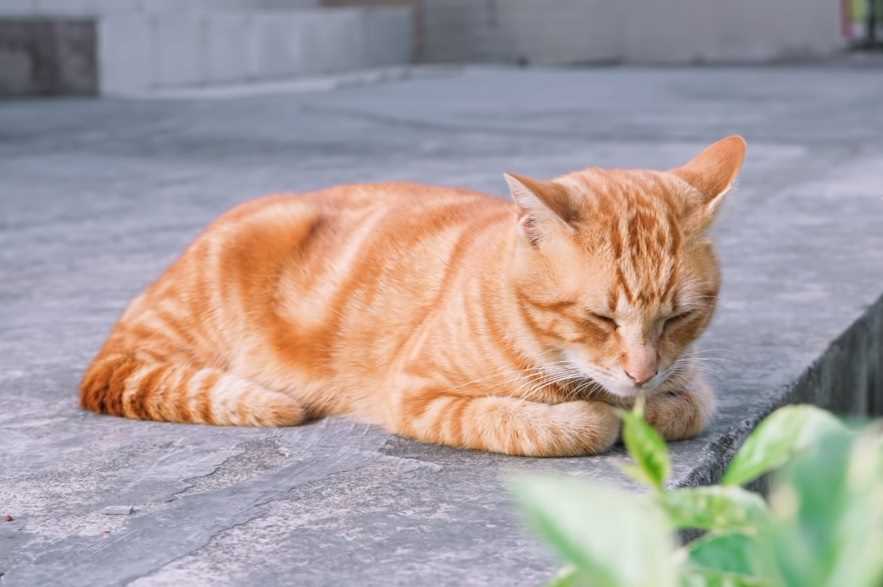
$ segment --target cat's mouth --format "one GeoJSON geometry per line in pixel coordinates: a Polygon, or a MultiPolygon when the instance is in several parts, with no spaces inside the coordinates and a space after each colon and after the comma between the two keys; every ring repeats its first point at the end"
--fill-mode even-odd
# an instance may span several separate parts
{"type": "Polygon", "coordinates": [[[589,364],[572,351],[568,349],[563,352],[568,365],[579,375],[575,379],[579,382],[574,384],[574,389],[578,390],[580,397],[587,397],[600,392],[604,392],[611,395],[629,399],[633,398],[642,393],[651,393],[665,380],[662,372],[646,383],[640,386],[636,386],[624,377],[618,377],[608,370],[589,364]]]}
{"type": "Polygon", "coordinates": [[[568,349],[563,353],[569,370],[573,373],[574,381],[572,388],[582,397],[586,397],[600,393],[615,393],[611,388],[613,382],[609,376],[600,369],[587,363],[578,356],[572,351],[568,349]]]}

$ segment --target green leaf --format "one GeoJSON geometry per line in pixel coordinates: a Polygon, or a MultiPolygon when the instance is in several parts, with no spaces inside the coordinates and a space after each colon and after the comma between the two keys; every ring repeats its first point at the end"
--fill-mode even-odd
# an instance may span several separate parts
{"type": "Polygon", "coordinates": [[[634,412],[621,412],[620,415],[623,420],[623,441],[629,453],[636,463],[638,468],[624,468],[625,472],[639,481],[658,489],[663,489],[670,472],[670,460],[667,447],[661,436],[648,424],[644,420],[641,413],[641,404],[639,403],[634,412]]]}
{"type": "Polygon", "coordinates": [[[756,494],[737,487],[716,486],[672,490],[661,494],[659,498],[671,521],[676,527],[724,531],[755,530],[765,522],[768,514],[766,505],[762,498],[756,494]]]}
{"type": "Polygon", "coordinates": [[[551,580],[547,587],[591,587],[591,583],[588,578],[580,574],[576,567],[572,565],[567,565],[560,570],[551,580]]]}
{"type": "Polygon", "coordinates": [[[710,569],[704,569],[690,568],[683,571],[681,577],[681,587],[772,587],[773,584],[761,578],[721,572],[710,569]]]}
{"type": "Polygon", "coordinates": [[[763,421],[748,438],[727,469],[722,482],[726,485],[741,485],[751,481],[764,474],[783,465],[797,452],[805,448],[827,431],[845,428],[835,417],[825,411],[810,405],[796,405],[781,408],[774,412],[763,421]]]}
{"type": "Polygon", "coordinates": [[[770,549],[775,555],[777,565],[789,586],[815,585],[821,587],[878,587],[883,584],[883,437],[873,431],[857,436],[841,433],[829,433],[785,468],[774,478],[770,493],[770,507],[776,519],[775,534],[770,540],[770,549]]]}
{"type": "Polygon", "coordinates": [[[883,583],[883,436],[880,431],[871,429],[856,439],[851,449],[847,478],[847,509],[841,517],[835,536],[838,547],[827,586],[846,585],[857,587],[880,587],[883,583]]]}
{"type": "Polygon", "coordinates": [[[832,429],[818,438],[772,477],[769,494],[769,506],[774,524],[763,538],[764,550],[770,553],[784,585],[796,587],[805,585],[824,586],[835,560],[841,555],[842,546],[839,534],[844,514],[848,511],[851,498],[848,493],[847,484],[850,450],[853,438],[850,434],[832,429]]]}
{"type": "Polygon", "coordinates": [[[750,577],[760,575],[758,562],[757,543],[744,533],[729,533],[727,534],[710,534],[694,541],[686,547],[689,561],[691,567],[750,577]]]}
{"type": "Polygon", "coordinates": [[[530,524],[559,554],[576,568],[581,578],[594,587],[674,587],[676,583],[675,566],[672,557],[674,547],[671,529],[664,515],[657,505],[645,497],[593,483],[568,478],[520,476],[511,481],[512,489],[530,524]]]}

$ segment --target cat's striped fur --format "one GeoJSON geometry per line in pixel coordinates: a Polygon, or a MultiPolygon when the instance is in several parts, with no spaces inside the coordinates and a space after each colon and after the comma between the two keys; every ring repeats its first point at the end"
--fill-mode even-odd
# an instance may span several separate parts
{"type": "Polygon", "coordinates": [[[166,273],[130,304],[81,381],[82,406],[98,412],[141,419],[214,424],[280,426],[332,414],[347,414],[422,441],[522,455],[576,455],[602,452],[616,440],[620,428],[613,406],[628,404],[641,386],[648,392],[648,418],[668,438],[684,438],[702,431],[712,412],[712,395],[690,361],[688,349],[712,316],[720,283],[717,263],[705,233],[741,165],[746,145],[740,137],[731,137],[714,144],[688,164],[670,172],[588,169],[545,182],[507,175],[515,203],[464,190],[403,183],[341,186],[310,194],[270,196],[241,205],[209,226],[166,273]]]}

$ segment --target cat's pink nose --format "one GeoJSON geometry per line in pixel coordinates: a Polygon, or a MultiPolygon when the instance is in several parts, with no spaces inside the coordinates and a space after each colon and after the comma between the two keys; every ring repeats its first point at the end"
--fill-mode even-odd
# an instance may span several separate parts
{"type": "Polygon", "coordinates": [[[658,368],[658,355],[656,349],[650,345],[634,345],[623,357],[622,367],[627,376],[638,386],[645,384],[649,381],[657,374],[658,368]]]}
{"type": "Polygon", "coordinates": [[[626,375],[638,386],[642,385],[652,379],[657,373],[657,369],[643,368],[632,371],[625,369],[626,375]]]}

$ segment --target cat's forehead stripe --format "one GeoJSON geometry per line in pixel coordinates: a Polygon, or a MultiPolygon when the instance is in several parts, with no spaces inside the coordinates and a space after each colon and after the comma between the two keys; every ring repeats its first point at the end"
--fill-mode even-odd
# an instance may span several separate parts
{"type": "Polygon", "coordinates": [[[672,291],[677,280],[677,259],[680,249],[680,235],[664,184],[659,177],[649,174],[645,176],[623,178],[617,182],[608,182],[603,193],[585,177],[581,177],[586,185],[594,188],[597,195],[597,217],[607,228],[607,238],[613,258],[614,272],[613,286],[608,294],[608,308],[612,311],[617,305],[620,294],[629,304],[646,305],[663,302],[672,291]]]}

